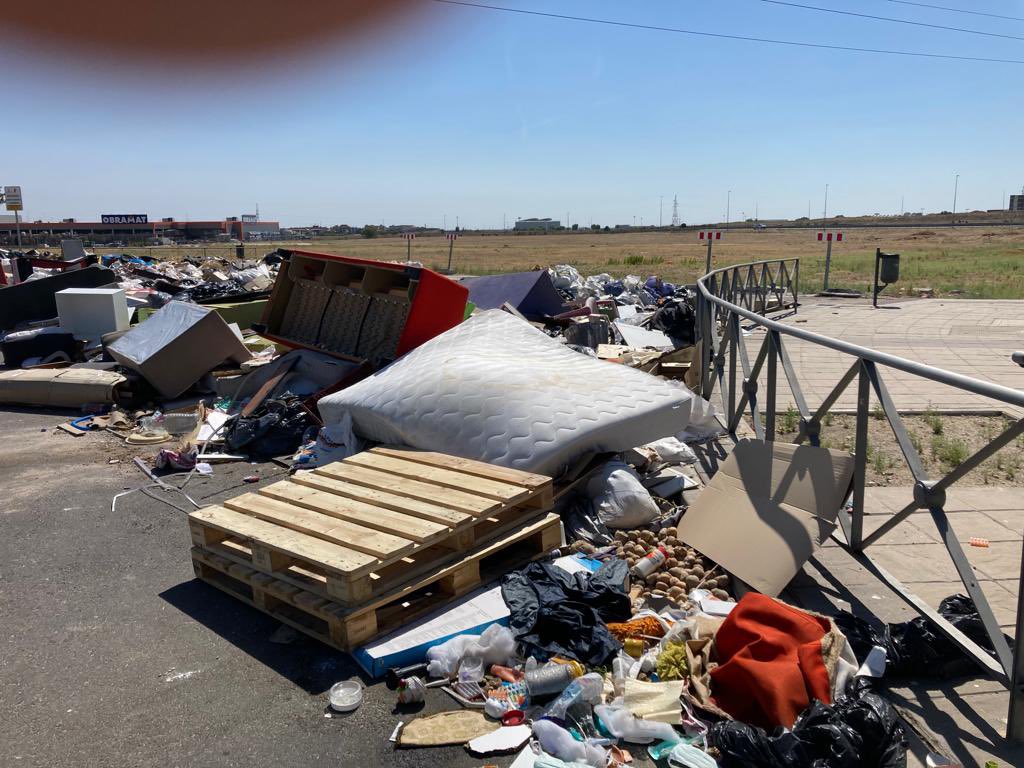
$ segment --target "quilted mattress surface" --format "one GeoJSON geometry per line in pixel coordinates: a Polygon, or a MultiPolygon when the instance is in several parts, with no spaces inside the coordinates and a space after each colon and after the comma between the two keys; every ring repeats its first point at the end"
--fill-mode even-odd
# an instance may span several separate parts
{"type": "Polygon", "coordinates": [[[429,341],[359,383],[319,400],[319,409],[326,425],[337,422],[345,411],[351,412],[356,433],[368,439],[452,454],[533,472],[556,475],[571,461],[587,452],[620,451],[686,430],[693,414],[706,414],[707,404],[680,385],[628,367],[581,355],[503,310],[490,310],[479,314],[429,341]]]}

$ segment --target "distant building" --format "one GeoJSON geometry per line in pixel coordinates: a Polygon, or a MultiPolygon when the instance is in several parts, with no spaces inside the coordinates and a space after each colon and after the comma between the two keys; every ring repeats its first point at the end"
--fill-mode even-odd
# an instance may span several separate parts
{"type": "Polygon", "coordinates": [[[1017,195],[1010,195],[1009,211],[1024,211],[1024,194],[1019,194],[1017,195]]]}
{"type": "MultiPolygon", "coordinates": [[[[200,221],[182,221],[171,218],[164,218],[159,221],[150,221],[145,214],[103,214],[100,221],[84,222],[66,218],[58,222],[21,221],[20,228],[24,237],[40,239],[85,238],[94,242],[119,241],[146,241],[156,238],[167,238],[175,240],[262,239],[276,237],[281,230],[277,221],[252,221],[250,217],[229,217],[222,220],[200,221]]],[[[0,241],[12,241],[16,234],[17,227],[13,221],[0,220],[0,241]]]]}
{"type": "Polygon", "coordinates": [[[549,218],[526,218],[524,219],[519,219],[515,222],[514,229],[518,231],[541,230],[547,231],[561,229],[560,221],[549,218]]]}

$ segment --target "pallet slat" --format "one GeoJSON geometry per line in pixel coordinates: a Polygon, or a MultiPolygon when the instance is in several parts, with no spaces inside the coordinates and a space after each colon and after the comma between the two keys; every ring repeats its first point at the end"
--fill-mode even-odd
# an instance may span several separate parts
{"type": "Polygon", "coordinates": [[[313,510],[334,517],[383,531],[400,531],[404,537],[419,543],[445,535],[452,530],[447,526],[430,521],[414,518],[349,499],[345,499],[332,494],[286,481],[281,481],[260,489],[259,494],[313,510]]]}
{"type": "Polygon", "coordinates": [[[353,464],[387,472],[399,477],[425,481],[445,488],[469,491],[475,494],[511,504],[530,495],[529,489],[523,487],[454,470],[410,461],[400,458],[367,452],[344,459],[344,464],[353,464]]]}
{"type": "Polygon", "coordinates": [[[534,490],[552,485],[552,479],[546,476],[498,466],[479,461],[435,452],[389,446],[380,446],[370,449],[370,453],[394,457],[429,465],[453,469],[470,474],[502,481],[534,490]]]}
{"type": "Polygon", "coordinates": [[[247,494],[225,501],[224,507],[273,523],[380,558],[389,557],[404,551],[412,551],[417,545],[411,540],[308,510],[282,501],[252,493],[247,494]]]}
{"type": "Polygon", "coordinates": [[[434,504],[367,487],[346,482],[310,472],[299,472],[292,476],[291,480],[296,483],[332,493],[376,506],[455,527],[473,520],[474,516],[434,504]]]}
{"type": "Polygon", "coordinates": [[[457,490],[445,488],[406,478],[398,478],[388,473],[343,462],[338,462],[313,470],[316,474],[350,482],[408,497],[438,504],[479,516],[495,508],[495,501],[457,490]]]}
{"type": "Polygon", "coordinates": [[[325,542],[220,506],[213,506],[190,512],[190,519],[203,523],[227,534],[258,542],[274,551],[316,562],[325,568],[341,572],[370,567],[380,560],[367,554],[325,542]]]}

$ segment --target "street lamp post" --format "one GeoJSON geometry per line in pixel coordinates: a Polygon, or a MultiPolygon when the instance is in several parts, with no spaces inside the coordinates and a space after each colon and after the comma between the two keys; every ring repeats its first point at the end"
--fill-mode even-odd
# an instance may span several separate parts
{"type": "Polygon", "coordinates": [[[959,174],[955,175],[954,193],[952,215],[952,225],[955,226],[956,221],[955,216],[957,200],[958,184],[959,174]]]}

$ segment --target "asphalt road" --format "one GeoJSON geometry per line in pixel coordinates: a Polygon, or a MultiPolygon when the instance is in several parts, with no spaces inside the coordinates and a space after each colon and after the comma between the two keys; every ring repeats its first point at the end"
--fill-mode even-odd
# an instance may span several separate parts
{"type": "MultiPolygon", "coordinates": [[[[421,711],[397,711],[393,692],[365,678],[349,657],[303,636],[284,646],[268,640],[280,623],[193,578],[185,514],[139,493],[120,499],[115,513],[110,510],[112,495],[145,483],[130,457],[154,451],[129,449],[103,433],[74,438],[54,428],[68,413],[0,409],[0,618],[3,640],[0,655],[0,765],[80,768],[84,766],[387,766],[392,767],[509,765],[511,758],[473,758],[461,747],[397,750],[387,741],[399,720],[458,707],[442,692],[430,691],[421,711]],[[352,714],[327,717],[327,689],[337,681],[356,678],[368,685],[363,705],[352,714]]],[[[197,501],[213,503],[238,493],[244,475],[258,471],[264,484],[280,478],[284,470],[274,465],[218,465],[212,478],[194,477],[187,488],[197,501]]]]}

